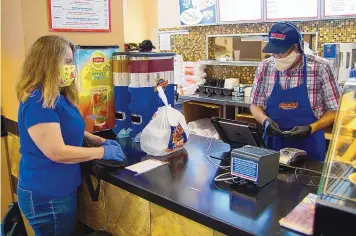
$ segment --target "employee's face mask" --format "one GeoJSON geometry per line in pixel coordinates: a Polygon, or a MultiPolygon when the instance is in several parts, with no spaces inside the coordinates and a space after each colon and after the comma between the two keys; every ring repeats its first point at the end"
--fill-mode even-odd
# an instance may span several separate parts
{"type": "Polygon", "coordinates": [[[61,66],[60,71],[60,87],[66,87],[71,85],[75,79],[76,77],[76,69],[75,65],[69,65],[65,64],[61,66]]]}
{"type": "Polygon", "coordinates": [[[293,50],[289,55],[283,58],[276,58],[275,56],[275,60],[276,68],[277,70],[283,72],[290,68],[296,60],[299,55],[299,53],[297,53],[293,50]]]}

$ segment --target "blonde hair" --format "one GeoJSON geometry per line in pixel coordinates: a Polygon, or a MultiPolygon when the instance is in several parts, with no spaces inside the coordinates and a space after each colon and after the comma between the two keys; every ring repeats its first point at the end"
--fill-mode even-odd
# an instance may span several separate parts
{"type": "Polygon", "coordinates": [[[75,49],[74,44],[65,38],[55,35],[51,35],[49,36],[42,36],[33,44],[26,58],[24,63],[20,80],[17,86],[17,96],[20,102],[25,102],[35,89],[39,89],[42,91],[43,107],[48,108],[54,108],[56,99],[61,92],[72,104],[77,105],[78,103],[78,91],[74,82],[68,87],[61,88],[59,85],[60,67],[66,52],[66,48],[70,46],[74,55],[75,49]]]}

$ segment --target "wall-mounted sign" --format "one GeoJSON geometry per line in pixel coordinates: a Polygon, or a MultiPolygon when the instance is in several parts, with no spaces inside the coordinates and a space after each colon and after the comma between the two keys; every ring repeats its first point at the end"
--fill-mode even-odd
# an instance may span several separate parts
{"type": "Polygon", "coordinates": [[[297,0],[299,1],[291,0],[265,0],[266,20],[286,20],[311,19],[315,19],[319,17],[319,0],[297,0]]]}
{"type": "Polygon", "coordinates": [[[179,0],[180,12],[180,17],[181,25],[205,25],[216,24],[217,22],[216,0],[179,0]]]}
{"type": "Polygon", "coordinates": [[[107,32],[111,31],[110,0],[79,0],[48,0],[49,13],[50,31],[74,31],[78,32],[82,31],[93,32],[107,32]]]}
{"type": "Polygon", "coordinates": [[[323,16],[327,18],[336,17],[349,17],[356,16],[356,1],[354,0],[324,0],[323,3],[324,8],[324,12],[323,16]]]}
{"type": "Polygon", "coordinates": [[[254,21],[262,21],[262,0],[250,0],[246,1],[242,0],[218,0],[218,7],[219,23],[231,23],[235,22],[254,21]]]}

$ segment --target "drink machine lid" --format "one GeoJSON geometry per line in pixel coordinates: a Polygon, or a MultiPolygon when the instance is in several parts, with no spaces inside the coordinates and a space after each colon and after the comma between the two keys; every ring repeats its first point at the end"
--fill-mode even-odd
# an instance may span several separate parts
{"type": "Polygon", "coordinates": [[[175,53],[165,53],[147,52],[116,52],[112,54],[114,55],[112,56],[126,56],[124,55],[135,57],[172,57],[176,55],[175,53]]]}

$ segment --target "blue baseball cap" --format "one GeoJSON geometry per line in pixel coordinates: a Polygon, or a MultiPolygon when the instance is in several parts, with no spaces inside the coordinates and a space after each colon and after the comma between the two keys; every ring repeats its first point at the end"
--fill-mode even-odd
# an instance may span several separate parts
{"type": "Polygon", "coordinates": [[[279,22],[272,26],[272,27],[269,32],[268,36],[269,40],[268,44],[263,48],[262,52],[265,53],[273,53],[278,54],[286,52],[287,50],[291,48],[293,44],[298,44],[300,50],[302,50],[301,46],[302,42],[302,40],[300,32],[298,28],[294,25],[288,22],[279,22]]]}

